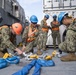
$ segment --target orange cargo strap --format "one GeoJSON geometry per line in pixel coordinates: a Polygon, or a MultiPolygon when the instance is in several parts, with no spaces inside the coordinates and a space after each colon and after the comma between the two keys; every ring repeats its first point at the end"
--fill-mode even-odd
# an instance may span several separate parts
{"type": "Polygon", "coordinates": [[[31,37],[27,39],[27,42],[31,42],[35,40],[35,38],[33,37],[31,37]]]}
{"type": "Polygon", "coordinates": [[[55,27],[57,28],[52,28],[52,30],[57,31],[59,30],[59,27],[55,27]]]}
{"type": "Polygon", "coordinates": [[[42,28],[42,31],[48,32],[48,28],[42,28]]]}

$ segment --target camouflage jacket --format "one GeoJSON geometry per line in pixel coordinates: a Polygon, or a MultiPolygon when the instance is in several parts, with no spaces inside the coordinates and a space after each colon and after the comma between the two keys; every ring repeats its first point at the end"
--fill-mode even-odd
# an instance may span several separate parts
{"type": "Polygon", "coordinates": [[[6,46],[6,48],[10,48],[12,50],[16,49],[16,48],[10,40],[11,32],[11,31],[10,27],[6,26],[8,27],[2,27],[0,30],[0,46],[2,47],[6,46]]]}
{"type": "Polygon", "coordinates": [[[65,40],[70,50],[76,51],[76,22],[74,21],[75,22],[71,23],[72,24],[68,27],[66,35],[66,39],[65,40]]]}
{"type": "Polygon", "coordinates": [[[67,30],[72,30],[76,32],[76,20],[74,20],[70,25],[67,30]]]}

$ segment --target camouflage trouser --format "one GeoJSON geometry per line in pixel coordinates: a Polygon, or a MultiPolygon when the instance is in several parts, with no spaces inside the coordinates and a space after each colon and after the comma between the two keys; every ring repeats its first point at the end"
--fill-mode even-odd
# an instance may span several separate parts
{"type": "Polygon", "coordinates": [[[43,46],[42,40],[43,36],[42,38],[42,34],[39,34],[37,42],[37,47],[40,51],[43,47],[42,44],[43,46]]]}
{"type": "Polygon", "coordinates": [[[60,42],[61,44],[60,35],[59,31],[52,31],[52,35],[53,41],[54,49],[56,49],[56,38],[59,46],[60,42]]]}
{"type": "Polygon", "coordinates": [[[0,42],[0,51],[2,51],[2,52],[8,48],[13,51],[17,48],[10,42],[9,48],[8,45],[9,42],[7,40],[7,44],[6,46],[5,42],[0,42]]]}
{"type": "Polygon", "coordinates": [[[66,41],[62,42],[59,46],[59,49],[63,51],[64,52],[70,52],[71,53],[76,52],[76,47],[74,47],[69,44],[67,45],[66,41]]]}
{"type": "Polygon", "coordinates": [[[47,38],[47,32],[41,32],[39,35],[40,40],[39,38],[41,48],[40,46],[40,48],[44,50],[46,50],[46,46],[47,38]]]}
{"type": "Polygon", "coordinates": [[[6,47],[2,42],[0,45],[0,52],[4,53],[8,52],[6,47]]]}
{"type": "Polygon", "coordinates": [[[38,41],[39,37],[36,37],[36,39],[34,41],[27,43],[25,51],[26,53],[30,52],[33,48],[33,47],[37,47],[38,50],[41,50],[41,45],[39,39],[38,41]]]}
{"type": "Polygon", "coordinates": [[[5,43],[0,43],[0,51],[2,51],[7,47],[3,44],[5,43]]]}
{"type": "Polygon", "coordinates": [[[66,38],[64,42],[63,42],[59,45],[59,49],[60,49],[64,52],[70,52],[71,53],[76,52],[76,33],[75,33],[71,31],[70,31],[68,32],[67,33],[66,38]],[[75,35],[75,36],[74,37],[74,35],[75,35]]]}
{"type": "Polygon", "coordinates": [[[67,52],[67,45],[65,41],[60,44],[59,45],[59,49],[63,51],[63,52],[67,52]]]}

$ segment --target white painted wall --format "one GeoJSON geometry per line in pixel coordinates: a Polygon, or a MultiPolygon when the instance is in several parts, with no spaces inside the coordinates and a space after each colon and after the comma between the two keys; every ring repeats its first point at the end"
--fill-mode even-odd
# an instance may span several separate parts
{"type": "Polygon", "coordinates": [[[74,18],[76,18],[76,11],[74,11],[74,18]]]}
{"type": "Polygon", "coordinates": [[[62,43],[63,35],[64,31],[66,30],[66,26],[65,25],[61,25],[59,28],[61,40],[62,43]]]}
{"type": "Polygon", "coordinates": [[[72,1],[71,2],[73,7],[75,5],[76,7],[76,0],[72,1]]]}
{"type": "Polygon", "coordinates": [[[51,3],[48,1],[52,1],[50,0],[45,0],[44,3],[44,7],[46,8],[51,7],[51,3]]]}
{"type": "Polygon", "coordinates": [[[70,0],[66,1],[64,1],[64,6],[70,6],[70,0]]]}
{"type": "Polygon", "coordinates": [[[59,7],[59,2],[53,2],[53,7],[59,7]]]}

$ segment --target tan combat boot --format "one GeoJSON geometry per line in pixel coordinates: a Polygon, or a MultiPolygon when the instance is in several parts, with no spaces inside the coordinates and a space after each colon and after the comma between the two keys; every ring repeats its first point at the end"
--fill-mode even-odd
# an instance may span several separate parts
{"type": "Polygon", "coordinates": [[[42,55],[42,53],[39,49],[37,52],[37,55],[42,55]]]}
{"type": "Polygon", "coordinates": [[[0,52],[0,57],[1,59],[4,55],[4,53],[0,52]]]}
{"type": "Polygon", "coordinates": [[[63,56],[60,58],[62,62],[63,61],[76,61],[76,57],[75,53],[68,53],[68,55],[64,56],[63,56]]]}

